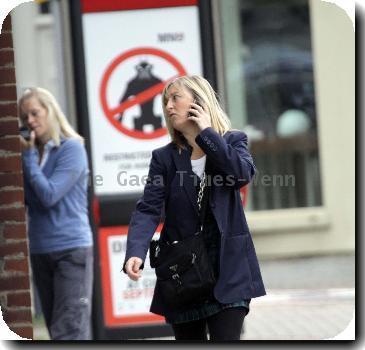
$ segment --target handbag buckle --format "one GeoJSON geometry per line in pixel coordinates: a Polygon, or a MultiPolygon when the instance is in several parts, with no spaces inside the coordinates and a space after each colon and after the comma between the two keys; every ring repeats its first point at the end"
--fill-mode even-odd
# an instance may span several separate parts
{"type": "Polygon", "coordinates": [[[174,274],[173,276],[172,274],[172,279],[176,281],[179,285],[182,285],[182,282],[181,282],[179,274],[174,274]]]}
{"type": "Polygon", "coordinates": [[[169,268],[172,272],[176,272],[178,267],[178,264],[174,264],[176,265],[169,266],[169,268]]]}
{"type": "Polygon", "coordinates": [[[159,245],[157,245],[155,253],[155,258],[157,258],[159,254],[160,249],[159,245]]]}

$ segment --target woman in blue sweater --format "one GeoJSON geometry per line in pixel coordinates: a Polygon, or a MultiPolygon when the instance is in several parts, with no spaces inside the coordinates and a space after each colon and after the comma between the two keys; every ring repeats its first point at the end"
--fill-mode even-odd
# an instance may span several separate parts
{"type": "Polygon", "coordinates": [[[47,90],[40,88],[32,88],[25,91],[19,101],[19,113],[22,123],[30,132],[30,140],[21,137],[25,195],[28,217],[28,231],[31,262],[34,280],[38,290],[47,327],[52,340],[86,340],[91,338],[90,323],[93,270],[93,243],[87,208],[87,187],[89,171],[87,157],[82,137],[75,132],[62,112],[55,98],[47,90]]]}

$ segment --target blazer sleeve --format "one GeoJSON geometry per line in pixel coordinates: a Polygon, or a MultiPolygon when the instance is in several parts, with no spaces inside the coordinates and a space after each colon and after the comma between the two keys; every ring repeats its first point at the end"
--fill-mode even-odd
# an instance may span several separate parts
{"type": "Polygon", "coordinates": [[[144,261],[149,248],[149,244],[161,219],[163,203],[164,203],[166,186],[165,185],[165,173],[163,163],[159,158],[158,152],[156,150],[152,152],[152,158],[150,163],[149,172],[143,195],[141,199],[137,202],[135,211],[132,214],[129,226],[127,238],[127,244],[125,260],[123,264],[123,270],[125,273],[125,262],[131,257],[139,257],[144,261]]]}
{"type": "Polygon", "coordinates": [[[209,159],[213,162],[215,166],[226,178],[225,184],[232,184],[235,188],[239,188],[249,183],[252,179],[256,171],[256,169],[251,156],[248,151],[246,134],[240,131],[231,131],[229,135],[226,138],[217,133],[213,128],[209,127],[201,132],[196,138],[196,142],[206,154],[209,159]]]}
{"type": "Polygon", "coordinates": [[[51,176],[47,178],[38,164],[38,155],[36,150],[34,149],[27,150],[23,152],[23,167],[24,175],[30,186],[40,202],[45,208],[49,208],[53,206],[66,195],[79,179],[87,165],[86,153],[82,144],[77,140],[73,140],[69,139],[63,144],[57,159],[55,167],[51,176]]]}

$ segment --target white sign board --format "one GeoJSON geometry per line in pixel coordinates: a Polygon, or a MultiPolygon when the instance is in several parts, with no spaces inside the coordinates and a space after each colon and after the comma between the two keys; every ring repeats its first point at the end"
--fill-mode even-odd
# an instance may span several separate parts
{"type": "Polygon", "coordinates": [[[141,192],[144,186],[152,150],[168,143],[169,139],[162,111],[161,94],[164,84],[173,77],[186,74],[202,74],[202,61],[198,10],[196,6],[175,7],[82,14],[82,21],[84,37],[87,91],[93,171],[96,195],[112,195],[141,192]]]}

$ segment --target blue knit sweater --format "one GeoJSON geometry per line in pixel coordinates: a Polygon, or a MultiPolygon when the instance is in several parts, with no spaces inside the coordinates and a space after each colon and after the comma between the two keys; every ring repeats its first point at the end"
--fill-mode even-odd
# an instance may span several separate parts
{"type": "Polygon", "coordinates": [[[87,189],[89,169],[85,148],[77,139],[62,139],[60,146],[50,148],[46,162],[42,168],[38,165],[39,161],[39,154],[36,147],[23,152],[23,164],[25,195],[25,199],[28,209],[28,223],[29,245],[31,254],[46,253],[79,247],[89,246],[93,244],[91,231],[88,218],[87,199],[87,189]]]}

